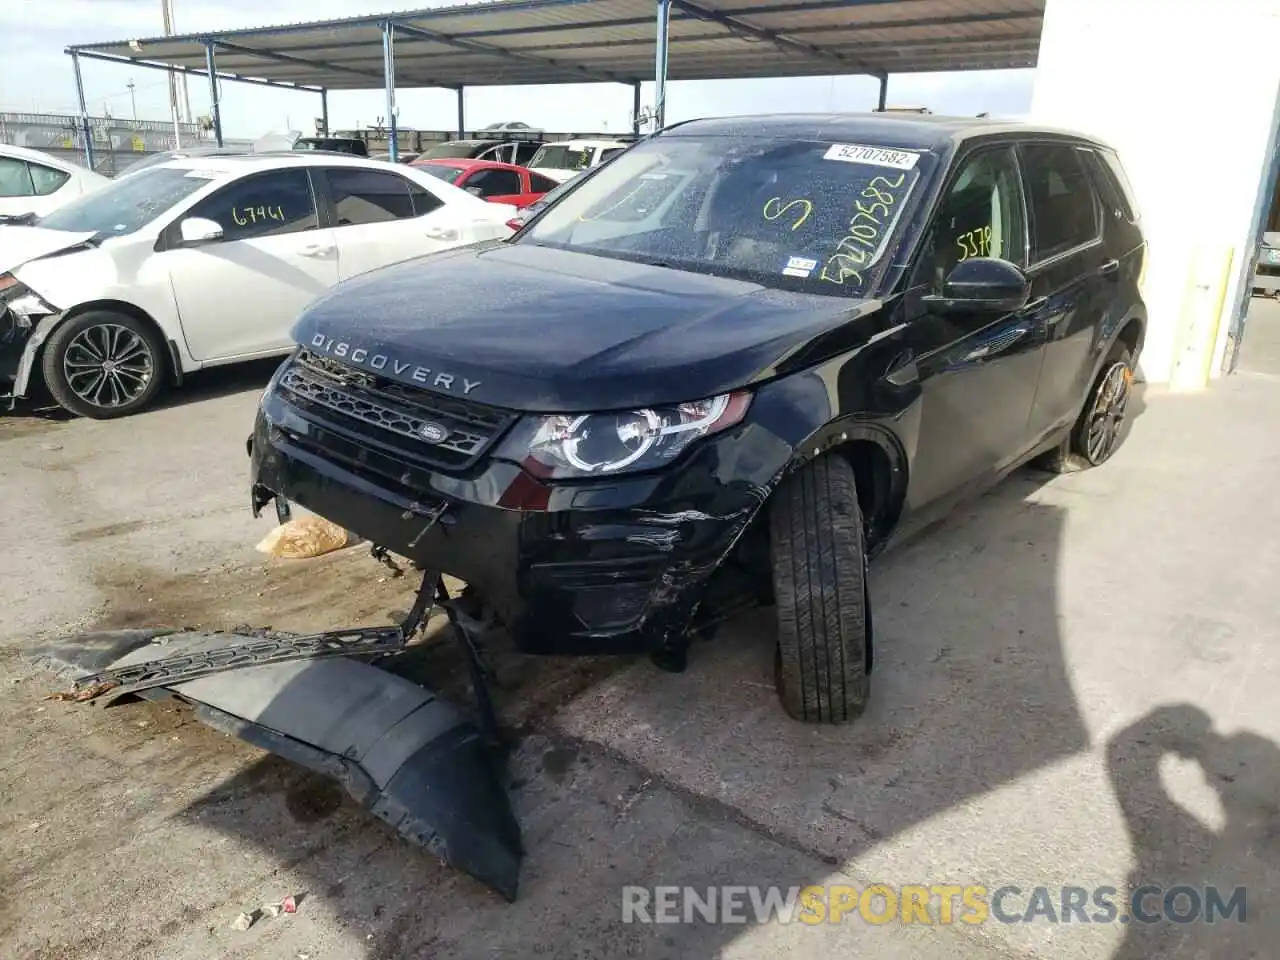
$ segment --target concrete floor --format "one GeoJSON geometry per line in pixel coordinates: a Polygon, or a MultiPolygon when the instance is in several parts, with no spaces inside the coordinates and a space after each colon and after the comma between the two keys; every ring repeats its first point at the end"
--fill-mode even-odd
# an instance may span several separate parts
{"type": "Polygon", "coordinates": [[[878,651],[872,707],[854,727],[816,730],[786,720],[773,698],[769,614],[746,615],[696,654],[686,675],[661,675],[643,662],[509,660],[499,709],[524,735],[510,774],[528,851],[519,902],[510,906],[376,824],[328,783],[202,727],[171,703],[99,709],[41,701],[51,684],[17,656],[37,638],[73,628],[159,623],[228,626],[245,620],[290,629],[387,620],[408,593],[357,550],[302,564],[266,563],[251,548],[270,526],[247,514],[243,441],[265,372],[198,382],[170,406],[120,424],[0,418],[0,527],[10,533],[0,557],[0,938],[6,958],[98,958],[686,957],[875,956],[890,958],[1235,958],[1273,956],[1279,922],[1273,906],[1280,869],[1280,667],[1276,667],[1280,446],[1280,379],[1247,371],[1195,396],[1147,393],[1126,445],[1104,469],[1055,479],[1022,472],[923,539],[884,557],[872,572],[878,651]],[[1247,924],[915,924],[621,925],[623,884],[976,883],[1024,888],[1008,904],[1020,912],[1033,886],[1131,887],[1176,881],[1249,887],[1247,924]],[[290,893],[305,895],[298,913],[232,931],[235,914],[290,893]]]}

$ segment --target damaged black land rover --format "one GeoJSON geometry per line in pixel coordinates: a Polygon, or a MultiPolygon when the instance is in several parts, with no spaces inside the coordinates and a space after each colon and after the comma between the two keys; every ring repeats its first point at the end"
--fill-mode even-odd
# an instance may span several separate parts
{"type": "Polygon", "coordinates": [[[1116,448],[1146,320],[1138,285],[1146,250],[1125,177],[1112,150],[1087,138],[993,121],[874,115],[760,117],[697,121],[668,128],[589,175],[507,241],[451,251],[373,272],[339,286],[305,312],[294,331],[298,347],[265,391],[251,444],[255,512],[277,495],[298,502],[426,568],[459,576],[490,604],[523,650],[554,653],[650,650],[665,667],[680,669],[689,639],[746,603],[773,604],[778,628],[777,687],[786,711],[803,720],[837,722],[855,717],[866,704],[872,656],[866,558],[1036,455],[1058,468],[1100,464],[1116,448]]]}

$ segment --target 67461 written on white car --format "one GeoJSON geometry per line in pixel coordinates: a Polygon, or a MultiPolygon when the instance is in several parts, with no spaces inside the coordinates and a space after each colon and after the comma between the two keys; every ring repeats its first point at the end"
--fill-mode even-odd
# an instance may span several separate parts
{"type": "Polygon", "coordinates": [[[409,168],[364,159],[297,154],[220,156],[171,161],[127,176],[26,226],[0,227],[0,398],[26,397],[41,381],[58,404],[76,414],[101,419],[126,415],[144,408],[165,384],[197,369],[286,353],[292,347],[288,332],[304,307],[342,281],[376,268],[466,244],[510,236],[513,207],[486,202],[436,178],[409,168]]]}

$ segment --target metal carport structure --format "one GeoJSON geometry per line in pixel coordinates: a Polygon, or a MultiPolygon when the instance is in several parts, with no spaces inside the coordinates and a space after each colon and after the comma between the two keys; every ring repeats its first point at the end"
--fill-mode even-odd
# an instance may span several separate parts
{"type": "Polygon", "coordinates": [[[655,125],[664,125],[666,81],[868,74],[880,79],[880,108],[884,107],[889,73],[1032,67],[1036,64],[1045,0],[492,0],[485,2],[306,23],[72,46],[65,51],[72,57],[90,164],[92,147],[79,61],[87,59],[177,71],[209,77],[214,135],[222,143],[218,80],[227,80],[317,92],[322,98],[322,117],[328,129],[327,91],[385,88],[392,159],[396,151],[396,87],[437,87],[457,90],[459,132],[465,129],[462,90],[468,86],[527,85],[596,82],[628,84],[633,87],[633,124],[639,115],[641,82],[655,80],[655,125]]]}

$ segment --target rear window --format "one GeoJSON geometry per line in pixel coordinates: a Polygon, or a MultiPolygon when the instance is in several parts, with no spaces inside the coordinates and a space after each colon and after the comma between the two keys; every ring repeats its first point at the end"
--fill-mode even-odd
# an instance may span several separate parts
{"type": "Polygon", "coordinates": [[[464,172],[464,167],[430,163],[415,164],[415,168],[436,178],[452,183],[464,172]]]}
{"type": "Polygon", "coordinates": [[[492,145],[484,142],[466,141],[449,141],[435,144],[430,147],[421,154],[418,159],[453,158],[470,158],[492,145]]]}
{"type": "Polygon", "coordinates": [[[837,295],[863,296],[874,285],[918,180],[932,168],[931,158],[919,152],[868,145],[760,138],[669,136],[643,142],[598,171],[553,206],[518,240],[691,271],[749,279],[765,284],[837,295]]]}
{"type": "Polygon", "coordinates": [[[529,167],[564,170],[582,170],[591,166],[593,152],[589,149],[577,149],[561,144],[543,146],[532,158],[529,163],[529,167]]]}

